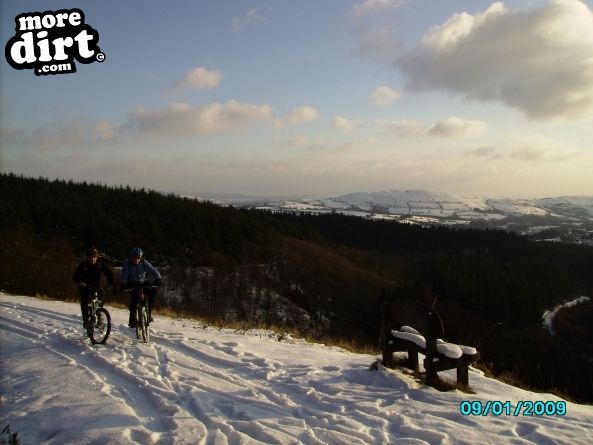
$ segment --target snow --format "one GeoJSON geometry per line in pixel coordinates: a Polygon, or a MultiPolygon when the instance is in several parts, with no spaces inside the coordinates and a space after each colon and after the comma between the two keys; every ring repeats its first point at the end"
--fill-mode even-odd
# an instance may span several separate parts
{"type": "MultiPolygon", "coordinates": [[[[511,218],[511,223],[522,218],[529,218],[523,222],[531,226],[531,230],[542,230],[551,219],[564,230],[564,226],[577,227],[593,223],[593,197],[581,196],[533,199],[495,198],[465,196],[457,194],[417,190],[389,190],[387,191],[351,193],[331,198],[262,199],[240,200],[234,201],[234,205],[251,207],[272,212],[292,212],[314,214],[325,214],[335,212],[342,214],[378,220],[391,220],[424,226],[434,225],[459,226],[469,225],[473,222],[481,222],[505,229],[509,228],[505,220],[511,218]]],[[[579,234],[574,236],[575,243],[591,244],[579,234]]]]}
{"type": "MultiPolygon", "coordinates": [[[[451,359],[456,359],[460,357],[465,353],[472,355],[476,354],[477,350],[474,348],[462,345],[458,345],[447,342],[441,339],[437,339],[437,352],[451,359]]],[[[396,330],[392,331],[392,335],[401,339],[410,341],[422,349],[426,349],[426,342],[425,337],[412,328],[405,326],[399,331],[396,330]]]]}
{"type": "Polygon", "coordinates": [[[528,215],[545,216],[550,213],[546,210],[538,207],[531,202],[527,200],[503,199],[489,199],[487,202],[492,208],[508,215],[528,215]]]}
{"type": "MultiPolygon", "coordinates": [[[[237,331],[207,327],[199,322],[156,316],[150,344],[139,343],[127,326],[127,310],[108,307],[114,323],[110,338],[105,345],[93,345],[83,336],[78,304],[0,294],[1,422],[17,433],[22,444],[314,444],[514,444],[593,444],[592,407],[567,402],[567,416],[462,416],[458,409],[462,401],[509,401],[515,406],[519,400],[559,401],[557,396],[524,391],[470,371],[470,385],[477,393],[441,392],[416,382],[412,377],[397,370],[370,371],[369,366],[377,357],[279,336],[271,331],[237,331]]],[[[453,381],[454,371],[440,373],[453,381]]]]}
{"type": "Polygon", "coordinates": [[[544,326],[548,329],[553,336],[555,333],[553,328],[554,324],[554,320],[557,314],[561,309],[566,308],[572,307],[589,301],[590,297],[582,296],[567,302],[563,304],[556,306],[553,310],[549,311],[545,311],[542,317],[543,322],[544,326]]]}

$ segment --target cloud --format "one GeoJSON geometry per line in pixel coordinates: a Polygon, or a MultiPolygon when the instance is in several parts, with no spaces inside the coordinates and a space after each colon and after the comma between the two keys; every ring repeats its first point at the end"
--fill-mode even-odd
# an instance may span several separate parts
{"type": "Polygon", "coordinates": [[[485,158],[495,159],[501,157],[497,148],[493,146],[484,145],[465,151],[465,155],[474,157],[485,158]]]}
{"type": "Polygon", "coordinates": [[[486,123],[481,121],[474,121],[464,120],[454,116],[452,116],[444,120],[437,122],[428,132],[430,135],[444,137],[461,137],[475,135],[483,133],[487,127],[486,123]]]}
{"type": "Polygon", "coordinates": [[[197,67],[187,72],[185,76],[174,84],[174,90],[186,89],[209,90],[218,87],[224,76],[220,70],[209,70],[203,67],[197,67]]]}
{"type": "Polygon", "coordinates": [[[380,86],[373,91],[370,96],[374,104],[380,106],[387,106],[398,100],[400,98],[400,94],[396,91],[387,86],[380,86]]]}
{"type": "Polygon", "coordinates": [[[239,17],[234,17],[230,28],[232,32],[236,33],[239,32],[247,26],[261,26],[269,22],[269,18],[261,13],[255,7],[246,12],[245,16],[239,17]]]}
{"type": "Polygon", "coordinates": [[[333,127],[341,130],[347,132],[351,132],[356,130],[364,126],[360,120],[351,120],[346,118],[342,116],[337,116],[333,123],[333,127]]]}
{"type": "Polygon", "coordinates": [[[359,16],[363,16],[369,14],[376,13],[380,13],[392,9],[396,9],[406,4],[405,0],[365,0],[361,3],[353,6],[353,11],[354,15],[359,16]]]}
{"type": "Polygon", "coordinates": [[[286,139],[272,139],[272,143],[276,145],[291,147],[302,147],[306,146],[310,144],[309,138],[302,136],[286,139]]]}
{"type": "Polygon", "coordinates": [[[482,133],[487,129],[487,124],[481,121],[464,120],[454,116],[451,116],[430,126],[423,122],[410,120],[383,121],[379,121],[378,126],[381,131],[395,132],[400,138],[431,136],[437,137],[458,138],[477,135],[482,133]]]}
{"type": "Polygon", "coordinates": [[[583,118],[593,114],[593,14],[584,2],[577,0],[551,0],[547,6],[526,10],[509,10],[502,2],[496,2],[483,12],[473,15],[463,12],[453,16],[443,24],[430,29],[417,46],[397,59],[396,64],[408,76],[407,88],[418,91],[443,89],[456,92],[471,100],[501,102],[524,113],[528,118],[545,120],[560,119],[566,120],[583,118]]]}
{"type": "Polygon", "coordinates": [[[357,40],[357,44],[353,51],[354,54],[361,57],[369,58],[381,62],[389,61],[389,66],[391,66],[393,55],[400,50],[400,46],[395,37],[393,27],[387,24],[373,25],[372,26],[359,24],[355,30],[357,40]]]}
{"type": "Polygon", "coordinates": [[[72,121],[64,122],[60,122],[50,125],[46,125],[38,127],[30,131],[26,131],[20,128],[9,128],[0,130],[0,139],[3,145],[9,146],[10,145],[29,149],[45,151],[52,151],[64,148],[79,148],[88,144],[98,142],[102,140],[101,134],[95,132],[95,129],[86,121],[77,119],[72,121]]]}
{"type": "Polygon", "coordinates": [[[494,160],[502,160],[519,161],[527,163],[555,163],[577,158],[582,155],[582,150],[561,141],[552,139],[543,135],[533,134],[526,135],[516,135],[510,136],[502,143],[490,145],[484,145],[465,151],[464,156],[483,158],[494,160]]]}
{"type": "Polygon", "coordinates": [[[390,132],[395,132],[397,136],[402,138],[411,137],[417,137],[426,135],[428,131],[428,127],[425,123],[417,121],[405,120],[398,120],[396,121],[380,121],[378,124],[379,129],[383,131],[390,132]]]}
{"type": "Polygon", "coordinates": [[[112,140],[116,136],[116,132],[109,122],[104,121],[100,121],[96,126],[94,130],[94,133],[97,139],[101,141],[107,141],[112,140]]]}
{"type": "Polygon", "coordinates": [[[242,103],[232,100],[225,103],[212,103],[202,107],[194,107],[188,104],[180,103],[171,104],[166,109],[152,110],[146,110],[140,107],[134,112],[129,126],[137,129],[140,134],[155,137],[209,134],[243,127],[250,123],[271,118],[272,114],[272,107],[268,105],[257,105],[242,103]]]}
{"type": "Polygon", "coordinates": [[[285,125],[296,125],[304,123],[311,122],[317,119],[321,115],[315,108],[308,106],[302,106],[294,109],[281,117],[274,120],[274,126],[279,129],[285,125]]]}

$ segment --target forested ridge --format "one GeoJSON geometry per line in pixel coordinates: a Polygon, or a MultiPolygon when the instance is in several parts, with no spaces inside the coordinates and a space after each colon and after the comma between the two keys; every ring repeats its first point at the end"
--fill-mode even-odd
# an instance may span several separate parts
{"type": "Polygon", "coordinates": [[[411,298],[435,305],[444,319],[447,338],[480,346],[482,365],[532,388],[564,391],[577,400],[593,401],[593,345],[591,309],[585,305],[577,314],[565,316],[565,324],[577,328],[573,334],[551,336],[542,327],[542,312],[580,295],[593,296],[593,248],[559,243],[534,243],[519,235],[502,231],[418,226],[333,214],[274,213],[221,206],[152,191],[68,181],[54,181],[4,174],[0,175],[0,287],[5,291],[70,299],[77,297],[70,276],[88,244],[96,245],[113,266],[119,267],[133,245],[142,246],[148,258],[169,275],[169,290],[180,297],[169,301],[171,310],[205,317],[252,322],[264,312],[266,323],[296,328],[320,337],[344,339],[362,346],[377,346],[380,301],[391,298],[411,298]],[[293,315],[277,316],[280,305],[293,315]]]}

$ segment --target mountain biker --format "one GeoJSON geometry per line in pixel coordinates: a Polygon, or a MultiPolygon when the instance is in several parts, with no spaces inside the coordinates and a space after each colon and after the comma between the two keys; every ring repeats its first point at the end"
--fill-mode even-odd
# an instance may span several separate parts
{"type": "MultiPolygon", "coordinates": [[[[151,313],[152,308],[156,295],[156,287],[160,287],[161,283],[161,275],[157,269],[147,260],[143,256],[143,250],[138,247],[134,247],[131,252],[130,257],[124,262],[121,273],[121,289],[125,290],[132,286],[137,287],[141,287],[147,283],[147,275],[154,279],[153,287],[145,289],[144,292],[147,297],[149,322],[153,321],[151,313]]],[[[130,306],[129,327],[135,328],[136,324],[135,308],[138,301],[138,294],[131,291],[130,306]]]]}
{"type": "Polygon", "coordinates": [[[86,326],[87,322],[87,318],[86,313],[91,289],[96,289],[101,300],[103,296],[100,287],[101,273],[107,278],[109,286],[113,286],[113,275],[110,269],[98,257],[98,250],[91,246],[86,253],[86,259],[80,263],[74,272],[72,277],[74,282],[78,285],[82,317],[83,317],[83,325],[86,326]]]}

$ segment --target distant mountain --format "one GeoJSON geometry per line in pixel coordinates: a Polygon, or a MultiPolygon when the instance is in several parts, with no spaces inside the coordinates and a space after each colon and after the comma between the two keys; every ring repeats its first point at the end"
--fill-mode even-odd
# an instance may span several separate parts
{"type": "Polygon", "coordinates": [[[223,199],[218,201],[236,206],[263,209],[274,211],[289,211],[313,213],[327,213],[334,212],[376,219],[387,219],[414,224],[431,225],[452,225],[497,228],[513,231],[528,235],[535,239],[550,241],[565,241],[593,245],[593,196],[567,196],[536,199],[525,199],[469,197],[451,193],[445,193],[420,190],[388,191],[351,193],[334,197],[324,198],[284,199],[279,198],[223,199]]]}

